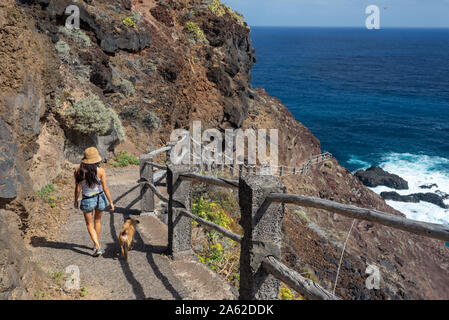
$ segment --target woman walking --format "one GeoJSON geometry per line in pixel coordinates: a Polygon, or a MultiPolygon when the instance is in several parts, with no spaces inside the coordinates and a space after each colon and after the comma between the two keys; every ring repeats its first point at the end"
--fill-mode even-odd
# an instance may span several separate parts
{"type": "Polygon", "coordinates": [[[84,153],[84,157],[79,167],[75,172],[75,196],[74,207],[81,210],[83,212],[88,232],[94,244],[93,251],[93,256],[97,257],[103,254],[100,244],[101,224],[101,218],[104,211],[109,204],[111,213],[115,210],[106,181],[106,171],[98,166],[102,160],[96,148],[87,148],[84,153]],[[79,197],[82,193],[82,200],[79,206],[79,197]]]}

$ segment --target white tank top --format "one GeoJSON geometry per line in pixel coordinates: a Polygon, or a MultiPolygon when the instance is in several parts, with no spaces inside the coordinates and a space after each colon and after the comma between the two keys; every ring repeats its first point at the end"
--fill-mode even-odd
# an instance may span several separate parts
{"type": "MultiPolygon", "coordinates": [[[[103,190],[101,183],[101,180],[100,180],[97,175],[98,184],[95,184],[91,189],[88,185],[86,180],[83,180],[81,183],[82,191],[82,195],[85,197],[90,197],[98,194],[104,191],[103,190]]],[[[98,173],[98,169],[97,167],[97,171],[98,173]]]]}

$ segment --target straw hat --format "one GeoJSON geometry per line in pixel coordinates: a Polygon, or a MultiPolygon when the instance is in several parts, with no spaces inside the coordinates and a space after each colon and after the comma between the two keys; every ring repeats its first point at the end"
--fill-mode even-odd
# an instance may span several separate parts
{"type": "Polygon", "coordinates": [[[101,162],[102,160],[101,155],[100,157],[98,150],[94,147],[93,147],[86,149],[84,152],[84,159],[83,157],[82,163],[87,164],[95,164],[101,162]]]}

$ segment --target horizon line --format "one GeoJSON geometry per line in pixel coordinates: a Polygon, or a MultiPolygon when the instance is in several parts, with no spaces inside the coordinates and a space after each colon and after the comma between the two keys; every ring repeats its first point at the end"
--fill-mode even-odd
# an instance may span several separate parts
{"type": "MultiPolygon", "coordinates": [[[[364,26],[305,26],[285,25],[248,25],[252,28],[256,27],[273,28],[336,28],[334,29],[343,28],[349,28],[366,29],[366,27],[364,26]]],[[[449,29],[449,26],[386,26],[376,30],[389,29],[449,29]]]]}

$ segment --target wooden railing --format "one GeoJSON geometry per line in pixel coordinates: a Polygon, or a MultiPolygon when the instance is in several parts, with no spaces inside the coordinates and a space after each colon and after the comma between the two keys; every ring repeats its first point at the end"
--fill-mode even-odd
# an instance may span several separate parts
{"type": "MultiPolygon", "coordinates": [[[[210,228],[241,244],[240,267],[240,299],[248,300],[261,299],[277,299],[281,281],[309,299],[332,300],[340,299],[311,280],[303,277],[283,264],[281,258],[282,221],[284,216],[284,204],[294,204],[304,207],[309,207],[322,209],[356,219],[369,221],[423,236],[449,242],[449,228],[442,225],[426,223],[408,219],[380,211],[367,209],[316,198],[287,194],[281,180],[276,176],[265,176],[257,175],[241,176],[236,180],[206,176],[192,171],[189,166],[171,164],[167,153],[167,166],[155,165],[152,160],[156,154],[169,151],[165,148],[141,157],[141,174],[142,212],[154,211],[154,194],[166,203],[168,211],[168,253],[173,259],[193,255],[191,245],[192,219],[206,228],[210,228]],[[192,181],[238,190],[241,218],[240,223],[244,232],[243,237],[197,216],[192,213],[192,181]],[[155,183],[155,177],[166,177],[168,198],[162,195],[158,190],[155,183]],[[153,172],[153,167],[164,171],[153,172]]],[[[328,155],[311,158],[309,166],[325,159],[328,155]]]]}

